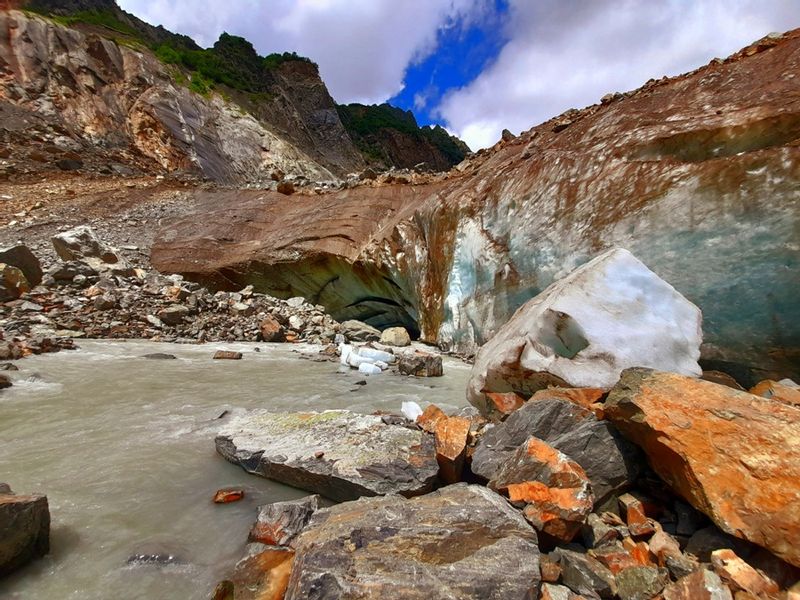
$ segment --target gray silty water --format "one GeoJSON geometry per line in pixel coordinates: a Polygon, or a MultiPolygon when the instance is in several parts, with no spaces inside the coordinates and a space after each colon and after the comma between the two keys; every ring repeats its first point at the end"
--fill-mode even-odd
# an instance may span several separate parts
{"type": "Polygon", "coordinates": [[[398,411],[403,401],[432,402],[448,410],[463,406],[469,366],[454,360],[445,360],[445,378],[417,379],[388,374],[366,378],[353,371],[342,372],[338,364],[301,359],[300,353],[313,355],[317,349],[302,346],[255,344],[213,344],[194,346],[133,342],[80,341],[81,350],[28,358],[17,363],[21,371],[10,373],[15,386],[0,393],[0,482],[7,481],[17,493],[42,492],[49,496],[52,519],[52,554],[0,582],[0,598],[6,600],[182,599],[207,598],[214,585],[240,559],[258,504],[304,496],[304,492],[250,475],[215,455],[214,440],[222,412],[264,407],[280,411],[343,408],[365,413],[380,409],[398,411]],[[153,552],[173,554],[180,562],[167,566],[127,566],[130,555],[153,552]],[[232,505],[214,505],[210,498],[218,488],[237,484],[246,488],[246,499],[232,505]],[[211,361],[215,349],[241,350],[245,355],[242,361],[211,361]],[[178,356],[178,360],[146,360],[142,355],[161,351],[178,356]]]}

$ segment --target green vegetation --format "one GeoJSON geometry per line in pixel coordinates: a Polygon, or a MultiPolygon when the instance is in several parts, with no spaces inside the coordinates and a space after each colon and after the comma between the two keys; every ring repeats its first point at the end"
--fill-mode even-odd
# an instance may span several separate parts
{"type": "Polygon", "coordinates": [[[381,142],[382,132],[393,130],[406,135],[422,143],[426,141],[439,150],[451,165],[461,162],[470,150],[462,141],[449,135],[445,129],[438,125],[419,127],[413,113],[387,104],[369,106],[358,104],[336,105],[339,116],[355,144],[368,160],[380,162],[387,161],[391,164],[395,162],[388,156],[381,142]]]}
{"type": "Polygon", "coordinates": [[[128,24],[120,20],[112,11],[104,10],[85,10],[76,12],[67,16],[47,14],[45,11],[40,11],[33,8],[32,11],[49,16],[53,21],[66,26],[70,26],[77,23],[82,23],[104,27],[116,32],[133,37],[139,37],[139,32],[128,24]]]}

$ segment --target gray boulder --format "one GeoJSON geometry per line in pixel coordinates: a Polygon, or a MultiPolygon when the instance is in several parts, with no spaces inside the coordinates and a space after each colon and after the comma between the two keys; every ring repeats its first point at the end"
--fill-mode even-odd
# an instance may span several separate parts
{"type": "Polygon", "coordinates": [[[443,363],[440,355],[417,351],[415,352],[406,352],[399,355],[398,360],[398,368],[401,374],[423,377],[438,377],[443,375],[443,363]]]}
{"type": "Polygon", "coordinates": [[[0,485],[0,578],[19,568],[35,558],[46,555],[49,551],[50,518],[47,497],[43,495],[14,495],[6,485],[0,485]]]}
{"type": "Polygon", "coordinates": [[[621,436],[611,424],[599,420],[589,411],[568,401],[557,399],[548,399],[527,403],[510,415],[505,422],[497,424],[481,437],[473,455],[472,472],[488,481],[494,478],[500,466],[512,456],[515,450],[531,436],[541,439],[571,458],[583,468],[590,480],[597,504],[602,503],[613,492],[622,490],[638,477],[644,464],[644,460],[638,448],[621,436]]]}
{"type": "Polygon", "coordinates": [[[185,306],[176,304],[168,307],[158,312],[157,317],[164,323],[168,325],[180,325],[190,313],[190,309],[185,306]]]}
{"type": "Polygon", "coordinates": [[[336,599],[357,598],[364,600],[428,600],[436,598],[495,600],[525,600],[538,597],[540,579],[537,537],[533,529],[505,499],[485,487],[456,484],[427,495],[409,500],[396,495],[349,502],[316,512],[305,530],[296,541],[296,557],[285,598],[291,600],[314,598],[336,599]]]}
{"type": "Polygon", "coordinates": [[[305,528],[313,514],[319,509],[320,496],[313,495],[297,500],[272,503],[259,507],[258,517],[249,534],[248,541],[252,543],[261,543],[269,546],[292,547],[295,539],[305,528]]]}
{"type": "Polygon", "coordinates": [[[89,226],[81,225],[68,231],[57,234],[52,239],[53,246],[59,257],[65,261],[76,261],[86,263],[97,271],[122,276],[133,276],[134,270],[120,254],[118,250],[101,241],[89,226]]]}
{"type": "Polygon", "coordinates": [[[345,335],[348,340],[365,342],[370,341],[379,341],[381,337],[381,332],[377,329],[360,321],[354,320],[348,320],[341,323],[341,333],[345,335]]]}
{"type": "Polygon", "coordinates": [[[23,272],[17,267],[0,262],[0,302],[5,302],[16,299],[26,293],[30,290],[30,286],[23,272]]]}
{"type": "Polygon", "coordinates": [[[433,437],[419,430],[385,422],[380,416],[358,414],[347,411],[334,411],[298,413],[272,413],[266,410],[254,410],[233,419],[216,437],[216,449],[223,457],[250,472],[302,489],[318,493],[337,501],[353,500],[359,497],[398,493],[408,496],[423,494],[431,491],[439,469],[436,458],[433,437]]]}
{"type": "Polygon", "coordinates": [[[22,271],[31,287],[39,285],[42,281],[43,273],[39,260],[28,247],[22,244],[0,249],[0,263],[4,263],[16,267],[22,271]]]}

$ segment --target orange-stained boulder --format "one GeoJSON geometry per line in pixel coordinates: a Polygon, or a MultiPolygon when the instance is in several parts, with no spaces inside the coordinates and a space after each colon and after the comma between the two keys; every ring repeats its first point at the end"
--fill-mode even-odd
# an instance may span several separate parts
{"type": "Polygon", "coordinates": [[[599,388],[571,388],[551,387],[544,390],[537,391],[528,401],[533,402],[546,399],[556,398],[566,400],[574,403],[595,413],[598,403],[602,401],[605,391],[599,388]]]}
{"type": "Polygon", "coordinates": [[[712,552],[711,559],[714,570],[720,577],[724,581],[736,591],[740,590],[758,596],[779,592],[779,586],[767,576],[754,568],[739,557],[731,549],[721,549],[712,552]]]}
{"type": "Polygon", "coordinates": [[[723,531],[761,545],[795,566],[800,566],[800,471],[796,450],[800,442],[800,408],[707,382],[675,374],[637,368],[625,371],[619,383],[611,392],[605,404],[606,415],[622,433],[643,448],[655,472],[680,495],[711,518],[723,531]]]}
{"type": "Polygon", "coordinates": [[[468,436],[471,425],[471,419],[464,417],[452,416],[438,420],[435,430],[435,438],[436,456],[439,466],[439,476],[446,483],[450,484],[460,481],[464,463],[468,436]]]}
{"type": "Polygon", "coordinates": [[[226,504],[236,502],[243,499],[245,494],[244,490],[240,488],[228,488],[224,489],[221,489],[216,492],[213,498],[213,502],[219,504],[226,504]]]}
{"type": "Polygon", "coordinates": [[[434,433],[439,421],[447,418],[447,415],[437,406],[431,403],[416,420],[416,423],[425,431],[429,433],[434,433]]]}
{"type": "Polygon", "coordinates": [[[523,513],[528,521],[539,531],[559,540],[568,542],[573,539],[592,510],[594,498],[588,478],[582,468],[567,456],[540,439],[531,437],[499,468],[495,478],[489,482],[489,487],[507,495],[512,502],[522,502],[526,504],[523,513]]]}
{"type": "Polygon", "coordinates": [[[787,404],[800,407],[800,387],[793,387],[782,382],[778,382],[770,380],[764,380],[759,383],[750,390],[751,394],[778,401],[787,404]]]}
{"type": "Polygon", "coordinates": [[[700,569],[682,578],[665,588],[662,593],[664,600],[732,600],[732,595],[729,589],[714,572],[704,569],[700,569]]]}
{"type": "Polygon", "coordinates": [[[283,600],[286,592],[294,561],[294,550],[282,548],[271,548],[264,551],[245,558],[237,564],[234,574],[231,580],[234,587],[234,596],[236,600],[283,600]]]}

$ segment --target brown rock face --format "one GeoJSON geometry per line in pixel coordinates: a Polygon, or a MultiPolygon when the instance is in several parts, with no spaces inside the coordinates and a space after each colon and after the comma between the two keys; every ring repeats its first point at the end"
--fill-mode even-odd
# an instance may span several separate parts
{"type": "Polygon", "coordinates": [[[469,352],[489,340],[518,307],[577,266],[610,247],[625,247],[702,310],[705,341],[702,354],[719,368],[732,363],[752,365],[790,377],[797,375],[800,343],[796,270],[785,266],[800,261],[796,243],[800,201],[795,193],[800,177],[800,105],[794,73],[800,70],[800,33],[794,31],[769,44],[759,44],[727,60],[669,80],[654,81],[616,101],[574,112],[564,129],[547,122],[462,163],[442,181],[426,185],[358,188],[312,199],[295,194],[289,209],[269,194],[245,193],[228,202],[221,196],[196,216],[166,225],[153,249],[153,263],[160,269],[208,281],[249,283],[283,297],[302,295],[325,304],[338,320],[357,306],[363,320],[380,327],[409,323],[425,340],[469,352]]]}
{"type": "Polygon", "coordinates": [[[800,409],[723,386],[678,375],[641,369],[631,369],[624,372],[621,381],[611,392],[605,405],[606,415],[623,434],[644,449],[652,469],[680,495],[711,518],[723,531],[761,545],[795,566],[800,566],[800,549],[795,542],[800,532],[800,467],[793,450],[800,442],[800,409]]]}
{"type": "MultiPolygon", "coordinates": [[[[0,577],[12,572],[32,559],[46,555],[49,551],[50,519],[47,497],[42,495],[14,495],[0,490],[0,577]]],[[[9,489],[0,484],[0,488],[9,489]]]]}

